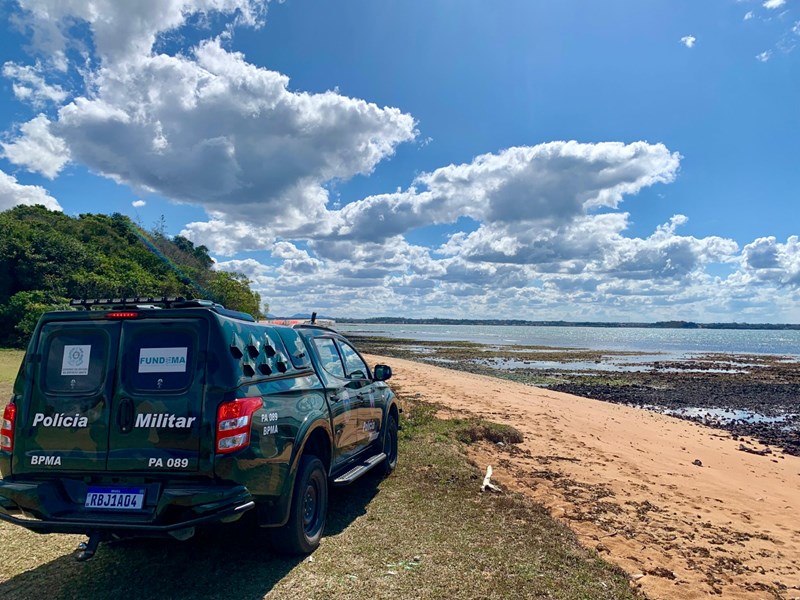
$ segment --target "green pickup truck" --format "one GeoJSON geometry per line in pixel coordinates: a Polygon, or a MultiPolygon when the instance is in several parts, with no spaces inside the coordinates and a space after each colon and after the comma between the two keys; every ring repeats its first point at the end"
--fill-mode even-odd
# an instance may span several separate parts
{"type": "Polygon", "coordinates": [[[89,538],[77,554],[80,560],[91,558],[100,542],[118,537],[167,535],[186,540],[203,524],[235,521],[249,512],[259,526],[269,529],[275,549],[290,553],[311,553],[318,545],[325,525],[329,486],[349,484],[373,469],[389,474],[396,466],[399,411],[395,396],[385,382],[392,376],[389,365],[369,367],[348,339],[331,329],[314,325],[283,326],[259,324],[250,316],[204,300],[131,298],[73,301],[75,310],[46,313],[37,324],[15,383],[11,403],[5,408],[0,435],[0,518],[39,533],[85,533],[89,538]]]}

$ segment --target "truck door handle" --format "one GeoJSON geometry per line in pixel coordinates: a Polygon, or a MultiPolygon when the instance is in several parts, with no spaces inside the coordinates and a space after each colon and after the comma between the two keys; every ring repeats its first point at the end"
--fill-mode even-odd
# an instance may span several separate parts
{"type": "Polygon", "coordinates": [[[121,433],[128,433],[133,429],[134,415],[134,407],[132,399],[128,398],[123,398],[120,403],[117,415],[117,420],[119,427],[121,433]]]}
{"type": "Polygon", "coordinates": [[[335,395],[330,395],[329,398],[332,402],[338,402],[340,401],[340,397],[335,395]]]}

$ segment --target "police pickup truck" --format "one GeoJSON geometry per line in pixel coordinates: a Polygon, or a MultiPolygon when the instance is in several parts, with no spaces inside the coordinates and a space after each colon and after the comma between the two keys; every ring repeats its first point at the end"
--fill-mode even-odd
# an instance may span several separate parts
{"type": "Polygon", "coordinates": [[[75,310],[45,313],[38,323],[15,382],[12,399],[4,410],[0,438],[0,518],[39,533],[84,533],[89,537],[77,557],[83,561],[94,555],[99,542],[122,536],[170,536],[188,540],[200,524],[236,521],[248,512],[259,526],[269,528],[275,549],[292,554],[310,553],[318,546],[326,521],[329,485],[345,485],[374,469],[389,474],[396,465],[399,412],[395,396],[386,384],[392,369],[384,364],[371,369],[350,342],[332,329],[311,325],[279,326],[256,323],[252,317],[204,300],[130,298],[72,301],[75,310]]]}

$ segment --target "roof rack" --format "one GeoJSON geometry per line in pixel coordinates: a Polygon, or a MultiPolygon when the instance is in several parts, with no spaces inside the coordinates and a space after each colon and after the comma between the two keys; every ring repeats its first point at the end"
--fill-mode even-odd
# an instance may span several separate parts
{"type": "MultiPolygon", "coordinates": [[[[121,307],[137,305],[149,305],[161,307],[170,308],[177,304],[182,304],[187,303],[186,298],[179,296],[177,297],[142,297],[110,298],[88,299],[74,299],[70,300],[70,306],[75,307],[81,307],[86,310],[90,310],[94,307],[121,307]]],[[[214,304],[209,301],[205,300],[191,300],[190,302],[199,302],[208,303],[209,307],[214,304]]]]}
{"type": "Polygon", "coordinates": [[[87,299],[74,299],[70,301],[70,307],[79,307],[85,310],[91,310],[96,307],[116,309],[136,307],[145,309],[150,308],[209,308],[222,315],[233,318],[252,322],[256,321],[251,314],[225,308],[224,306],[205,299],[189,299],[179,296],[177,297],[139,297],[117,298],[87,299]]]}

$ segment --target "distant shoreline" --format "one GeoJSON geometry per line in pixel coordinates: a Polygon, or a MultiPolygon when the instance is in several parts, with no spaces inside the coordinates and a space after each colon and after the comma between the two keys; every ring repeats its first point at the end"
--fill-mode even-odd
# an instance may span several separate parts
{"type": "Polygon", "coordinates": [[[335,323],[350,324],[376,324],[395,325],[399,324],[420,325],[459,325],[504,326],[557,327],[620,328],[677,329],[746,330],[800,330],[800,324],[742,323],[700,323],[688,321],[662,321],[649,323],[617,322],[599,322],[587,321],[583,322],[555,321],[534,321],[514,319],[457,319],[435,318],[426,319],[395,317],[377,317],[373,318],[335,318],[335,323]]]}

